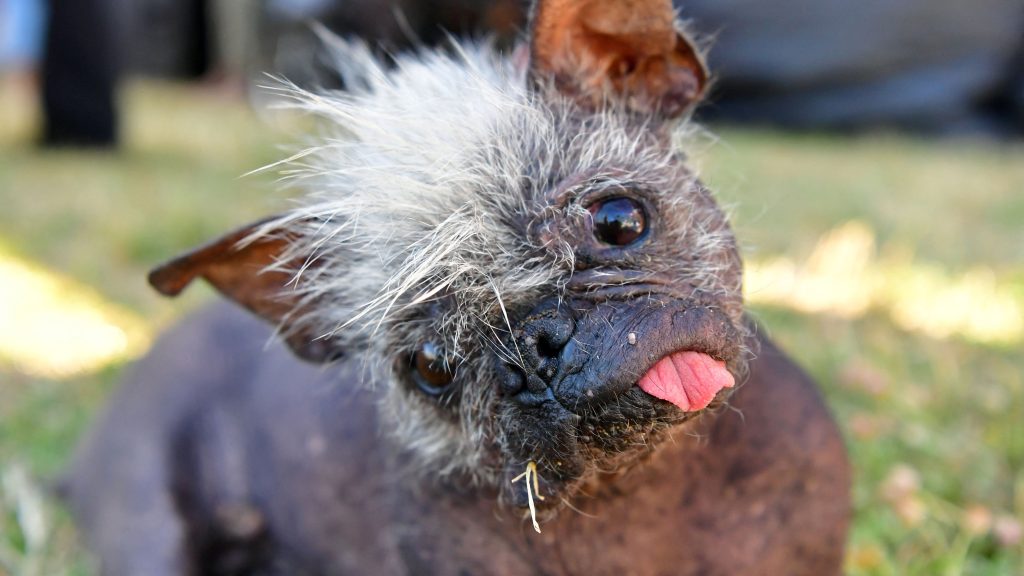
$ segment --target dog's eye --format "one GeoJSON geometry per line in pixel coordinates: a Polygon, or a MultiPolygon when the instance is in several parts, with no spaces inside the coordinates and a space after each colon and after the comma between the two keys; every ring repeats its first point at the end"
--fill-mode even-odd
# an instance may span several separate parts
{"type": "Polygon", "coordinates": [[[643,237],[646,230],[646,214],[642,205],[638,202],[629,198],[621,197],[615,197],[596,202],[588,207],[593,219],[593,232],[596,239],[605,244],[613,246],[626,246],[634,243],[643,237]]]}
{"type": "Polygon", "coordinates": [[[412,356],[411,364],[413,379],[421,391],[431,396],[438,396],[444,393],[451,386],[454,376],[450,366],[441,355],[439,348],[434,344],[429,342],[424,344],[412,356]]]}

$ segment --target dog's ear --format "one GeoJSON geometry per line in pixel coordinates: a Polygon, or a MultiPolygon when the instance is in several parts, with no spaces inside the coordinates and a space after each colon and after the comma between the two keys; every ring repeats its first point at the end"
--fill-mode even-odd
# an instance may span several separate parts
{"type": "Polygon", "coordinates": [[[182,255],[152,270],[149,275],[149,282],[159,292],[168,296],[177,296],[196,278],[203,278],[225,296],[281,328],[284,338],[296,354],[306,360],[317,362],[329,361],[340,356],[340,352],[302,326],[291,321],[301,317],[307,304],[293,284],[296,272],[301,268],[308,265],[304,258],[290,256],[288,250],[296,238],[295,233],[273,225],[277,218],[269,218],[229,233],[214,241],[182,255]]]}
{"type": "Polygon", "coordinates": [[[708,78],[704,61],[696,47],[678,28],[671,0],[538,0],[532,18],[531,75],[536,82],[553,82],[558,89],[586,107],[597,108],[606,98],[616,101],[632,110],[643,113],[654,112],[669,118],[681,116],[692,108],[704,94],[708,78]]]}

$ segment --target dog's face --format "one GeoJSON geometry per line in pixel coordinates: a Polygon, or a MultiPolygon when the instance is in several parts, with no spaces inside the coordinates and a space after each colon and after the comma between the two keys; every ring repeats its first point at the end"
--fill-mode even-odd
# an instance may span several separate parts
{"type": "Polygon", "coordinates": [[[225,294],[279,324],[286,340],[307,359],[358,358],[380,390],[388,426],[429,476],[456,478],[498,488],[505,502],[526,506],[526,482],[511,482],[533,463],[547,507],[556,507],[598,473],[621,470],[648,453],[686,421],[723,403],[745,369],[740,262],[727,219],[672,145],[680,117],[699,99],[706,79],[696,51],[676,29],[670,2],[594,0],[590,2],[549,1],[535,9],[531,54],[502,59],[482,47],[463,47],[454,55],[433,54],[401,58],[387,70],[359,46],[335,42],[349,95],[316,95],[289,90],[300,106],[323,117],[330,133],[317,146],[291,159],[292,176],[310,194],[294,212],[241,231],[155,270],[151,280],[163,293],[177,293],[194,277],[203,276],[225,294]]]}

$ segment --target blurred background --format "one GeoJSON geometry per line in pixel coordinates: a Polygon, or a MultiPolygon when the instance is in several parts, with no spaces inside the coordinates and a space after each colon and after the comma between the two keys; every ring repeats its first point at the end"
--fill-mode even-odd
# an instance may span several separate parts
{"type": "MultiPolygon", "coordinates": [[[[732,215],[748,262],[747,296],[754,317],[816,376],[846,435],[854,461],[856,515],[847,560],[848,574],[1024,574],[1024,0],[677,0],[677,7],[709,49],[716,85],[699,115],[709,132],[688,144],[689,152],[732,215]]],[[[458,35],[489,36],[501,47],[512,46],[524,26],[527,5],[516,0],[0,0],[0,575],[96,574],[65,514],[46,490],[129,363],[145,351],[158,331],[214,296],[202,287],[173,302],[160,299],[145,285],[145,272],[155,264],[233,227],[281,209],[294,191],[278,189],[273,172],[242,176],[283,157],[309,127],[308,120],[274,112],[267,72],[312,87],[340,88],[309,25],[316,20],[341,34],[365,36],[385,55],[458,35]]]]}

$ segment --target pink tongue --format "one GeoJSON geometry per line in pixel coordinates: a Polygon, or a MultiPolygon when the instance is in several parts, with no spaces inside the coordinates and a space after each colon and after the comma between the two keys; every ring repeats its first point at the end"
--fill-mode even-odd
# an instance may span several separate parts
{"type": "Polygon", "coordinates": [[[640,388],[654,397],[671,402],[684,411],[696,411],[705,408],[721,389],[734,387],[735,381],[733,376],[725,367],[725,363],[702,353],[688,351],[674,353],[658,361],[637,383],[640,388]]]}

